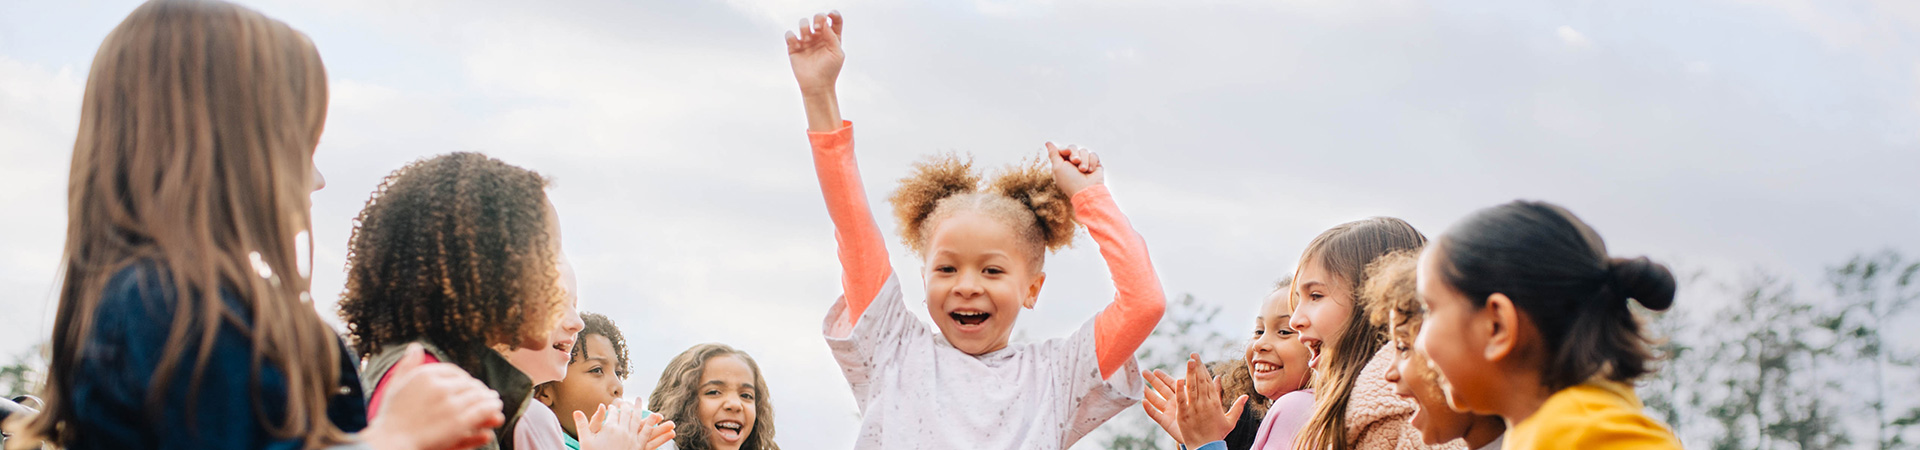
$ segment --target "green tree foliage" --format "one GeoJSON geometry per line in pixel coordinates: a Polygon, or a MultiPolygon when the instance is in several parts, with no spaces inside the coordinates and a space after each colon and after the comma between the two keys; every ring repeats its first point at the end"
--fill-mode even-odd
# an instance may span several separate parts
{"type": "Polygon", "coordinates": [[[1907,323],[1920,293],[1920,262],[1908,261],[1894,251],[1859,255],[1828,270],[1820,289],[1810,294],[1797,290],[1790,280],[1760,271],[1713,289],[1683,289],[1682,296],[1699,297],[1726,295],[1726,302],[1683,301],[1677,310],[1651,315],[1650,330],[1664,339],[1657,348],[1664,360],[1660,370],[1640,383],[1639,389],[1650,413],[1670,424],[1686,441],[1714,449],[1749,449],[1916,448],[1908,432],[1920,423],[1920,397],[1888,381],[1920,378],[1920,354],[1888,333],[1907,323]]]}
{"type": "Polygon", "coordinates": [[[39,389],[43,386],[46,361],[44,353],[46,345],[40,344],[27,351],[14,356],[10,362],[5,365],[0,365],[0,396],[11,397],[27,394],[38,394],[39,389]]]}
{"type": "Polygon", "coordinates": [[[1901,399],[1913,399],[1912,391],[1890,397],[1887,391],[1888,370],[1914,367],[1915,356],[1910,350],[1889,347],[1885,334],[1888,324],[1901,323],[1893,320],[1910,310],[1920,296],[1920,261],[1907,261],[1897,252],[1888,250],[1869,255],[1859,255],[1846,263],[1829,270],[1827,283],[1835,296],[1837,309],[1826,320],[1840,338],[1839,348],[1849,360],[1849,365],[1863,373],[1858,381],[1866,387],[1857,394],[1865,399],[1866,410],[1871,416],[1875,447],[1883,450],[1906,447],[1905,431],[1920,419],[1920,406],[1909,400],[1900,405],[1888,404],[1901,399]],[[1894,417],[1902,406],[1910,408],[1906,414],[1894,417]]]}

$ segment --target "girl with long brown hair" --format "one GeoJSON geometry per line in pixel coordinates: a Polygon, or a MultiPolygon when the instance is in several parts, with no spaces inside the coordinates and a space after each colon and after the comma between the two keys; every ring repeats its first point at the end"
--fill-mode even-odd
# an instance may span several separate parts
{"type": "Polygon", "coordinates": [[[108,35],[97,54],[88,79],[69,181],[68,229],[46,389],[47,409],[28,426],[31,433],[70,449],[222,449],[305,448],[351,445],[394,450],[467,448],[490,439],[485,430],[500,421],[497,396],[449,365],[422,365],[417,349],[405,361],[407,394],[392,399],[384,419],[368,423],[354,355],[315,312],[308,292],[307,261],[297,261],[297,245],[311,245],[309,193],[325,185],[312,161],[326,113],[327,79],[316,49],[302,33],[249,9],[218,1],[153,1],[137,8],[108,35]]]}
{"type": "MultiPolygon", "coordinates": [[[[1426,244],[1426,237],[1401,219],[1378,217],[1340,224],[1324,232],[1308,244],[1293,275],[1287,295],[1292,310],[1288,323],[1308,349],[1313,397],[1311,412],[1288,448],[1302,450],[1428,449],[1419,433],[1407,420],[1415,411],[1415,403],[1397,396],[1394,385],[1384,378],[1395,362],[1395,354],[1386,347],[1385,327],[1367,319],[1368,298],[1360,294],[1369,281],[1368,265],[1377,259],[1396,252],[1416,251],[1426,244]]],[[[1186,421],[1220,414],[1216,411],[1188,414],[1188,405],[1209,406],[1219,402],[1220,388],[1202,372],[1190,371],[1189,379],[1181,383],[1182,396],[1196,400],[1182,405],[1182,428],[1194,428],[1186,421]]],[[[1446,443],[1432,448],[1461,448],[1459,443],[1446,443]]]]}
{"type": "Polygon", "coordinates": [[[708,343],[693,346],[670,361],[649,397],[647,407],[679,425],[675,445],[678,450],[780,450],[774,439],[773,409],[767,383],[754,359],[746,353],[724,344],[708,343]]]}
{"type": "MultiPolygon", "coordinates": [[[[1407,420],[1417,405],[1396,395],[1394,385],[1385,381],[1384,375],[1394,364],[1394,354],[1386,345],[1385,327],[1367,320],[1367,298],[1360,295],[1369,278],[1365,268],[1376,259],[1399,251],[1416,251],[1426,245],[1426,237],[1409,224],[1397,218],[1377,217],[1337,225],[1311,240],[1296,269],[1291,301],[1295,306],[1290,324],[1312,353],[1308,365],[1314,369],[1315,404],[1311,417],[1296,438],[1295,450],[1351,450],[1427,448],[1418,432],[1407,420]]],[[[1438,448],[1462,448],[1456,442],[1438,448]]]]}

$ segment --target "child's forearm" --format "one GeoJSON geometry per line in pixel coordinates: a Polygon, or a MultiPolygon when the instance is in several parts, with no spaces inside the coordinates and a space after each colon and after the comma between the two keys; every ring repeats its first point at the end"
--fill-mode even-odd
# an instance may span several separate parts
{"type": "Polygon", "coordinates": [[[802,89],[804,105],[808,121],[809,131],[822,133],[831,132],[842,127],[842,120],[838,110],[837,95],[834,88],[830,86],[825,88],[809,89],[802,89]]]}
{"type": "MultiPolygon", "coordinates": [[[[837,327],[849,331],[880,291],[891,271],[884,240],[871,212],[854,156],[851,123],[836,122],[834,127],[824,131],[810,131],[808,135],[812,145],[816,171],[829,214],[834,224],[839,258],[843,267],[842,283],[846,306],[844,323],[837,327]]],[[[814,117],[810,100],[809,112],[810,120],[814,117]]]]}
{"type": "Polygon", "coordinates": [[[1165,308],[1165,296],[1151,263],[1144,240],[1136,233],[1113,201],[1105,185],[1086,188],[1072,197],[1077,221],[1085,225],[1108,265],[1116,291],[1115,300],[1097,316],[1095,323],[1096,351],[1102,377],[1109,377],[1126,362],[1146,339],[1161,319],[1165,308]]]}

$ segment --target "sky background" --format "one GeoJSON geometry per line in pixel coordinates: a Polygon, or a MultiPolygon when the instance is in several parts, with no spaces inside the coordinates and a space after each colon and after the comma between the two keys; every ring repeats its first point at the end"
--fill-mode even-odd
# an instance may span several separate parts
{"type": "MultiPolygon", "coordinates": [[[[566,248],[579,272],[582,310],[609,314],[634,346],[629,396],[646,395],[669,358],[697,342],[727,342],[756,356],[771,386],[781,444],[795,449],[848,447],[857,429],[856,407],[819,333],[824,314],[840,291],[832,232],[814,181],[802,110],[780,36],[808,14],[837,7],[847,17],[847,65],[840,82],[844,115],[857,123],[861,164],[871,199],[884,199],[912,161],[935,151],[968,151],[989,168],[1035,154],[1045,141],[1080,144],[1101,152],[1116,199],[1148,242],[1166,291],[1226,308],[1222,330],[1236,336],[1272,282],[1290,272],[1307,240],[1331,225],[1375,215],[1401,216],[1431,236],[1476,209],[1519,198],[1557,201],[1594,225],[1617,255],[1648,255],[1679,267],[1725,273],[1765,269],[1809,282],[1857,252],[1891,247],[1920,255],[1920,6],[1899,0],[1503,1],[1498,2],[1017,0],[936,1],[800,0],[504,1],[244,1],[310,35],[327,63],[332,90],[329,120],[316,159],[329,187],[314,194],[315,294],[324,316],[333,318],[351,221],[380,179],[408,161],[452,151],[479,151],[551,176],[566,248]]],[[[48,334],[64,230],[64,187],[86,73],[99,42],[137,4],[133,1],[0,1],[0,243],[0,356],[19,354],[48,334]]],[[[1019,334],[1033,339],[1064,337],[1107,303],[1113,293],[1097,250],[1083,235],[1080,246],[1055,255],[1036,310],[1022,314],[1019,334]]],[[[919,299],[918,262],[894,241],[893,257],[911,299],[919,299]]],[[[1719,296],[1685,291],[1675,308],[1707,310],[1719,296]]]]}

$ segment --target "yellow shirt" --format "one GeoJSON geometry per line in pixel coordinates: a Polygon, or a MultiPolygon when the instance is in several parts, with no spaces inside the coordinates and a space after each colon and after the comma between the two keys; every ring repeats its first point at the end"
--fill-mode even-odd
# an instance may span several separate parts
{"type": "Polygon", "coordinates": [[[1643,412],[1644,408],[1631,386],[1599,379],[1564,389],[1550,396],[1532,416],[1509,429],[1504,438],[1504,450],[1561,449],[1682,449],[1681,444],[1669,429],[1643,412]]]}

